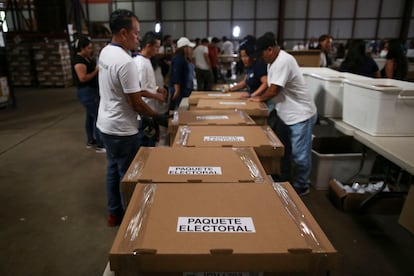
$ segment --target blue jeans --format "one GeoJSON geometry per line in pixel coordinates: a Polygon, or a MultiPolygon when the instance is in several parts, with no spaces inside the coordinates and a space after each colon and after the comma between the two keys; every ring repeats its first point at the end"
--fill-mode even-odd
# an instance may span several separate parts
{"type": "Polygon", "coordinates": [[[106,181],[107,205],[108,213],[119,217],[123,215],[125,206],[122,197],[120,183],[123,177],[126,172],[139,149],[138,134],[127,136],[114,136],[100,132],[106,150],[107,164],[106,181]]]}
{"type": "Polygon", "coordinates": [[[99,101],[99,96],[97,88],[89,87],[79,87],[77,93],[78,99],[85,108],[86,112],[85,125],[85,129],[87,137],[87,142],[91,141],[96,139],[97,146],[103,146],[99,132],[96,127],[96,123],[98,111],[99,101]]]}
{"type": "Polygon", "coordinates": [[[285,147],[285,152],[284,156],[281,160],[281,168],[280,181],[290,181],[295,189],[300,192],[306,190],[310,185],[310,178],[312,166],[312,131],[317,118],[317,113],[314,116],[302,122],[292,125],[286,125],[278,116],[275,123],[272,128],[285,147]]]}

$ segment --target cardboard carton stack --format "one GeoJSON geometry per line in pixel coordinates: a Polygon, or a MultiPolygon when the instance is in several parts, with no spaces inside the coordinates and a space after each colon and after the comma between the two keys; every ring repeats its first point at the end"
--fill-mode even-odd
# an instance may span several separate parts
{"type": "MultiPolygon", "coordinates": [[[[11,74],[12,82],[14,86],[31,86],[34,84],[35,80],[33,72],[32,60],[31,51],[31,43],[23,42],[18,43],[14,43],[12,48],[8,48],[8,55],[9,61],[8,59],[11,74]]],[[[7,44],[10,45],[10,43],[7,44]]]]}
{"type": "Polygon", "coordinates": [[[72,85],[72,73],[69,44],[64,40],[50,40],[46,42],[38,42],[33,44],[33,53],[35,62],[35,66],[37,74],[37,81],[40,86],[53,87],[67,87],[72,85]]]}
{"type": "Polygon", "coordinates": [[[8,101],[9,97],[9,88],[8,84],[7,77],[0,77],[0,103],[4,103],[8,101]]]}

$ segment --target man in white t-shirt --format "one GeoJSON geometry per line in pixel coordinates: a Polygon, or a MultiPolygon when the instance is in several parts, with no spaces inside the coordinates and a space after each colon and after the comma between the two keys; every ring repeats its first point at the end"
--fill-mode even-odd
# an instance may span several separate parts
{"type": "Polygon", "coordinates": [[[209,55],[209,51],[208,47],[209,43],[208,39],[203,38],[200,45],[196,46],[196,47],[193,51],[193,58],[195,66],[196,77],[197,83],[197,90],[202,91],[211,91],[212,87],[213,78],[210,61],[209,55]]]}
{"type": "Polygon", "coordinates": [[[138,45],[140,27],[137,17],[129,10],[116,10],[111,14],[109,24],[113,35],[111,43],[103,48],[99,57],[99,84],[100,100],[98,114],[97,125],[106,149],[107,159],[106,188],[107,193],[108,225],[113,226],[119,225],[123,219],[124,207],[120,190],[120,182],[139,149],[137,115],[155,116],[157,115],[142,99],[148,92],[141,92],[141,86],[137,77],[139,72],[130,54],[130,50],[136,49],[138,45]]]}
{"type": "Polygon", "coordinates": [[[312,97],[307,88],[301,72],[295,59],[288,53],[280,49],[276,42],[274,35],[269,32],[259,38],[256,43],[257,51],[268,65],[268,87],[264,94],[251,99],[254,101],[266,101],[271,99],[275,104],[276,115],[279,120],[273,129],[285,146],[285,156],[282,158],[280,180],[286,181],[290,181],[298,194],[303,196],[309,193],[311,166],[312,132],[317,117],[315,104],[312,97]],[[293,178],[290,177],[293,171],[293,178]]]}
{"type": "MultiPolygon", "coordinates": [[[[145,97],[144,100],[153,110],[160,114],[168,112],[168,104],[167,102],[168,92],[165,88],[156,86],[156,83],[154,69],[152,65],[151,60],[158,52],[160,45],[160,41],[154,32],[147,32],[143,37],[141,41],[141,52],[133,59],[138,69],[139,73],[137,77],[143,91],[148,91],[151,97],[145,97]]],[[[158,140],[160,131],[159,124],[151,118],[142,115],[139,124],[139,140],[141,146],[154,147],[158,140]]]]}
{"type": "Polygon", "coordinates": [[[222,59],[222,64],[224,68],[227,72],[226,73],[226,77],[229,78],[232,76],[232,66],[234,50],[234,47],[232,42],[228,40],[229,39],[225,36],[223,36],[222,39],[221,53],[224,57],[222,59]]]}

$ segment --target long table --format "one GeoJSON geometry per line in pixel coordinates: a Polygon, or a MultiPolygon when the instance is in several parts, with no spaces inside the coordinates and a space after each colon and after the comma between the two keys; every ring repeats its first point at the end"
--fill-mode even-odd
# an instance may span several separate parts
{"type": "Polygon", "coordinates": [[[366,133],[346,123],[339,119],[331,119],[334,123],[336,129],[343,133],[347,135],[352,136],[358,141],[384,157],[412,175],[414,175],[414,137],[394,137],[389,136],[385,137],[381,136],[373,136],[366,133]]]}

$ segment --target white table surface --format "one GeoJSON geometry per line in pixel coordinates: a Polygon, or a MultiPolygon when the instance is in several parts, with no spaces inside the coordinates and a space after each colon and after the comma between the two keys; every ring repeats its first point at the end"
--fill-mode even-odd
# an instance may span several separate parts
{"type": "Polygon", "coordinates": [[[373,136],[366,133],[344,122],[340,119],[331,119],[334,123],[336,128],[344,134],[352,136],[357,140],[379,154],[408,172],[412,175],[414,175],[414,137],[406,136],[397,137],[393,136],[392,137],[388,136],[373,136]]]}

